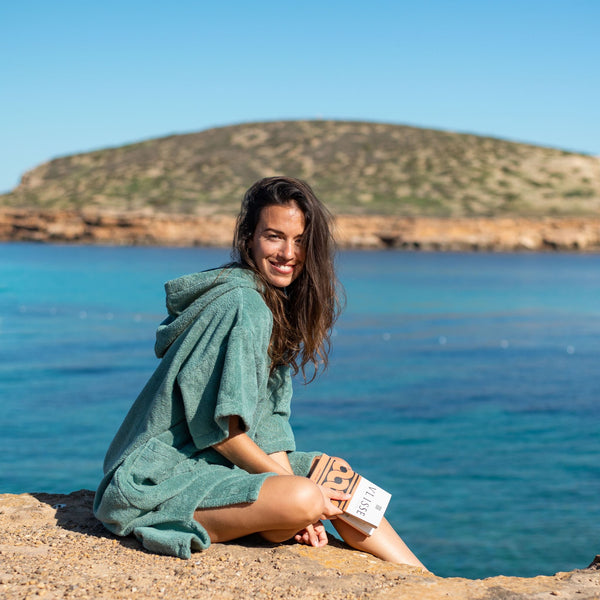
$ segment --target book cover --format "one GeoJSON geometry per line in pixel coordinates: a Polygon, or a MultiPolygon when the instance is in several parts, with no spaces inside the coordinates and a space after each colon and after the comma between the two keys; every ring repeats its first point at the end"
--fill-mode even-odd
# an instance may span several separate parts
{"type": "Polygon", "coordinates": [[[391,498],[391,494],[371,482],[349,468],[341,461],[323,454],[318,460],[309,474],[309,478],[316,483],[328,488],[350,494],[351,498],[344,501],[332,500],[344,513],[338,517],[369,536],[379,525],[391,498]]]}

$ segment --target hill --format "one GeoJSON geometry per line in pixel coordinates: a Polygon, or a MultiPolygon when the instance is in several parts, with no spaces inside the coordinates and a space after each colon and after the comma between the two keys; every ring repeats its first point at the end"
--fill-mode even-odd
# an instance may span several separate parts
{"type": "Polygon", "coordinates": [[[336,214],[447,217],[490,217],[591,216],[600,214],[600,158],[558,150],[485,137],[398,125],[333,121],[286,121],[244,124],[179,135],[54,159],[25,173],[20,184],[10,193],[0,196],[0,206],[37,209],[80,210],[84,208],[122,212],[149,210],[153,212],[199,215],[236,213],[243,191],[256,179],[277,173],[305,178],[336,214]]]}

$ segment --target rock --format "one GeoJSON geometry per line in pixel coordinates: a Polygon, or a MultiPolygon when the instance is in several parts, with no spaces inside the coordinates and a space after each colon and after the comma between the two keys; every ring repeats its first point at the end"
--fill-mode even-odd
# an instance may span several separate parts
{"type": "MultiPolygon", "coordinates": [[[[516,251],[545,251],[550,250],[600,252],[600,218],[490,218],[449,218],[362,216],[339,215],[336,220],[336,238],[341,248],[465,251],[471,250],[516,251]]],[[[158,213],[147,210],[135,212],[123,212],[91,210],[34,210],[0,207],[0,241],[24,241],[122,245],[183,246],[230,246],[235,219],[232,215],[193,215],[158,213]]]]}
{"type": "Polygon", "coordinates": [[[257,599],[324,598],[333,600],[354,598],[392,600],[414,599],[425,600],[456,598],[471,600],[488,598],[529,600],[556,597],[566,599],[589,600],[600,597],[600,556],[596,557],[588,569],[531,578],[495,577],[482,580],[437,577],[419,569],[391,564],[348,548],[335,539],[326,547],[317,549],[295,544],[269,544],[254,536],[233,543],[213,544],[206,552],[194,553],[188,561],[147,553],[134,538],[118,538],[108,533],[94,518],[91,511],[93,492],[82,490],[66,495],[37,493],[16,495],[0,493],[0,596],[5,600],[19,600],[26,598],[160,599],[164,598],[257,599]]]}

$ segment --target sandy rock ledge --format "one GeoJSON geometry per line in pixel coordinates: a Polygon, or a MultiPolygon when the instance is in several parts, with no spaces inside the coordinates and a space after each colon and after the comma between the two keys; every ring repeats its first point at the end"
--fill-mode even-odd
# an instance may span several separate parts
{"type": "Polygon", "coordinates": [[[393,565],[347,548],[335,540],[327,548],[315,549],[294,544],[270,545],[253,536],[236,543],[215,544],[206,552],[194,554],[189,561],[146,553],[134,539],[121,539],[109,535],[91,514],[93,491],[81,490],[67,495],[45,494],[0,494],[0,597],[5,600],[42,599],[179,599],[283,599],[293,598],[354,599],[501,599],[567,599],[588,600],[600,598],[600,556],[587,569],[532,578],[497,577],[481,580],[454,578],[443,579],[414,568],[393,565]]]}

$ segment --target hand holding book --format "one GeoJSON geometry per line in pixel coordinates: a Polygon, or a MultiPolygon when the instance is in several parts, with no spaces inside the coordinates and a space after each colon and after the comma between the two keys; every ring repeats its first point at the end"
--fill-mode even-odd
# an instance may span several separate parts
{"type": "Polygon", "coordinates": [[[343,511],[338,517],[367,535],[371,535],[379,525],[392,495],[361,476],[352,470],[345,461],[324,454],[317,460],[308,477],[317,484],[334,491],[349,494],[348,498],[344,500],[331,498],[331,502],[337,505],[343,511]]]}
{"type": "Polygon", "coordinates": [[[340,507],[340,505],[351,498],[350,494],[346,492],[337,490],[321,484],[318,484],[320,487],[327,504],[324,513],[320,518],[323,520],[330,519],[328,520],[334,519],[343,514],[343,510],[340,507]]]}

